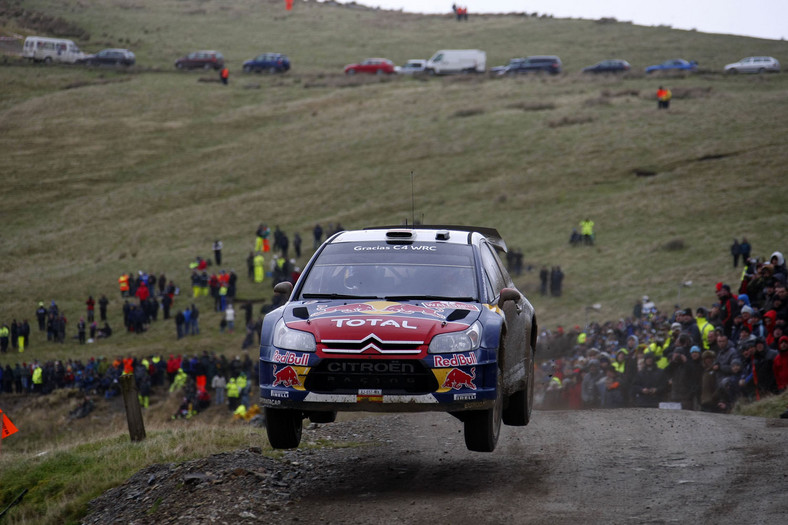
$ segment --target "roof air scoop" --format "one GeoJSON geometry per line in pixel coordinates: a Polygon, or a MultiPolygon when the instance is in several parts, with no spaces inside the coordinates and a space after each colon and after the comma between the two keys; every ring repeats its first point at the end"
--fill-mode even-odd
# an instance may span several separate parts
{"type": "Polygon", "coordinates": [[[413,232],[410,230],[390,230],[386,232],[386,237],[389,239],[413,239],[413,232]]]}
{"type": "Polygon", "coordinates": [[[445,230],[441,230],[436,233],[436,240],[441,241],[445,241],[449,240],[450,236],[450,235],[449,231],[445,230]]]}

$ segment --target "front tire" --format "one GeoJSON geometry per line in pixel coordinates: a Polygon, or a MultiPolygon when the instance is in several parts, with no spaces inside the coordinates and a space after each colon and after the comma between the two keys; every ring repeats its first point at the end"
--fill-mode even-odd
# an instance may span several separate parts
{"type": "Polygon", "coordinates": [[[525,426],[530,422],[533,405],[534,391],[534,353],[531,349],[531,362],[526,380],[526,384],[525,388],[512,394],[509,398],[509,403],[502,416],[503,423],[509,426],[525,426]]]}
{"type": "Polygon", "coordinates": [[[502,418],[503,396],[502,392],[503,388],[502,373],[498,369],[496,383],[496,399],[493,407],[486,410],[470,412],[464,416],[464,434],[466,446],[470,451],[485,452],[491,452],[495,449],[500,433],[502,418]]]}
{"type": "Polygon", "coordinates": [[[299,446],[302,435],[302,429],[303,415],[300,411],[287,409],[272,409],[267,407],[264,409],[266,424],[266,429],[269,442],[272,448],[277,449],[291,449],[299,446]]]}
{"type": "Polygon", "coordinates": [[[354,69],[349,69],[346,73],[347,75],[351,75],[351,76],[356,74],[356,70],[354,69]]]}

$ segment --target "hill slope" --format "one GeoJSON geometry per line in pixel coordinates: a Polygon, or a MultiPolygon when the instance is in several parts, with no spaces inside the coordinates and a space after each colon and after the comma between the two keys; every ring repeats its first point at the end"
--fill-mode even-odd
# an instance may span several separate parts
{"type": "MultiPolygon", "coordinates": [[[[788,57],[788,43],[638,26],[516,16],[478,16],[466,25],[449,19],[303,2],[288,14],[279,2],[92,0],[69,5],[49,0],[30,0],[22,7],[65,19],[91,36],[78,42],[88,52],[112,45],[134,48],[140,65],[132,71],[29,66],[10,58],[0,70],[4,90],[0,98],[0,148],[4,154],[0,281],[0,321],[32,316],[36,301],[55,299],[76,319],[88,294],[111,296],[114,324],[120,324],[115,280],[122,271],[164,271],[187,291],[190,259],[209,255],[213,239],[223,239],[227,264],[242,275],[257,223],[279,224],[289,234],[299,231],[308,245],[314,223],[340,222],[347,228],[401,221],[411,216],[411,172],[414,176],[416,216],[433,223],[476,223],[499,228],[510,246],[522,250],[532,270],[516,278],[536,305],[543,327],[585,323],[587,304],[603,303],[595,321],[628,315],[635,299],[648,292],[665,309],[676,303],[709,304],[715,281],[736,281],[727,253],[732,237],[747,236],[760,257],[783,247],[786,215],[780,190],[784,183],[787,100],[785,75],[727,78],[718,73],[723,64],[750,53],[788,57]],[[448,46],[485,48],[490,66],[514,56],[551,52],[562,56],[567,73],[556,78],[343,78],[342,64],[380,54],[401,62],[448,46]],[[229,87],[219,86],[213,73],[178,74],[171,65],[174,58],[197,47],[222,49],[233,71],[229,87]],[[280,78],[240,74],[241,61],[267,49],[289,53],[294,69],[280,78]],[[675,56],[698,59],[705,73],[652,78],[639,73],[645,65],[675,56]],[[623,78],[584,78],[575,71],[609,55],[628,59],[638,72],[623,78]],[[538,297],[538,268],[559,264],[567,275],[562,298],[538,297]],[[571,248],[567,243],[571,229],[586,215],[596,221],[598,237],[594,248],[571,248]],[[652,93],[664,81],[676,95],[669,112],[656,112],[652,93]],[[690,279],[692,288],[677,287],[690,279]]],[[[144,344],[126,339],[116,341],[118,351],[171,351],[175,329],[158,326],[144,344]]],[[[228,344],[217,332],[218,317],[207,317],[211,329],[199,344],[214,349],[228,344]]],[[[269,298],[271,287],[242,282],[243,297],[269,298]]],[[[36,33],[11,16],[4,21],[5,31],[36,33]]]]}

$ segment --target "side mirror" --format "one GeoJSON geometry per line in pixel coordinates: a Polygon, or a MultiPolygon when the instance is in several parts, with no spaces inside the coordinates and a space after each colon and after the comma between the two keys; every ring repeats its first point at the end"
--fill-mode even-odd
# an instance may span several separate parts
{"type": "Polygon", "coordinates": [[[521,294],[516,289],[510,288],[505,288],[501,290],[498,302],[498,307],[503,309],[505,303],[509,301],[513,301],[517,302],[521,299],[521,294]]]}
{"type": "Polygon", "coordinates": [[[288,297],[292,294],[293,287],[292,283],[288,281],[284,281],[275,285],[273,289],[275,293],[283,294],[288,297]]]}

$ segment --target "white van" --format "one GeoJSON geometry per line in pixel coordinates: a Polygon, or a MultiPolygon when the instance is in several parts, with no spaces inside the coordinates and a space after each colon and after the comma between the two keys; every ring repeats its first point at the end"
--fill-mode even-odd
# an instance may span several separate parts
{"type": "Polygon", "coordinates": [[[22,53],[22,57],[30,59],[31,61],[58,62],[73,63],[80,59],[84,58],[84,53],[71,40],[34,36],[30,36],[25,39],[22,53]]]}
{"type": "Polygon", "coordinates": [[[465,49],[463,50],[439,50],[427,61],[426,70],[429,73],[438,75],[445,74],[468,73],[484,73],[486,69],[486,52],[474,49],[465,49]]]}

